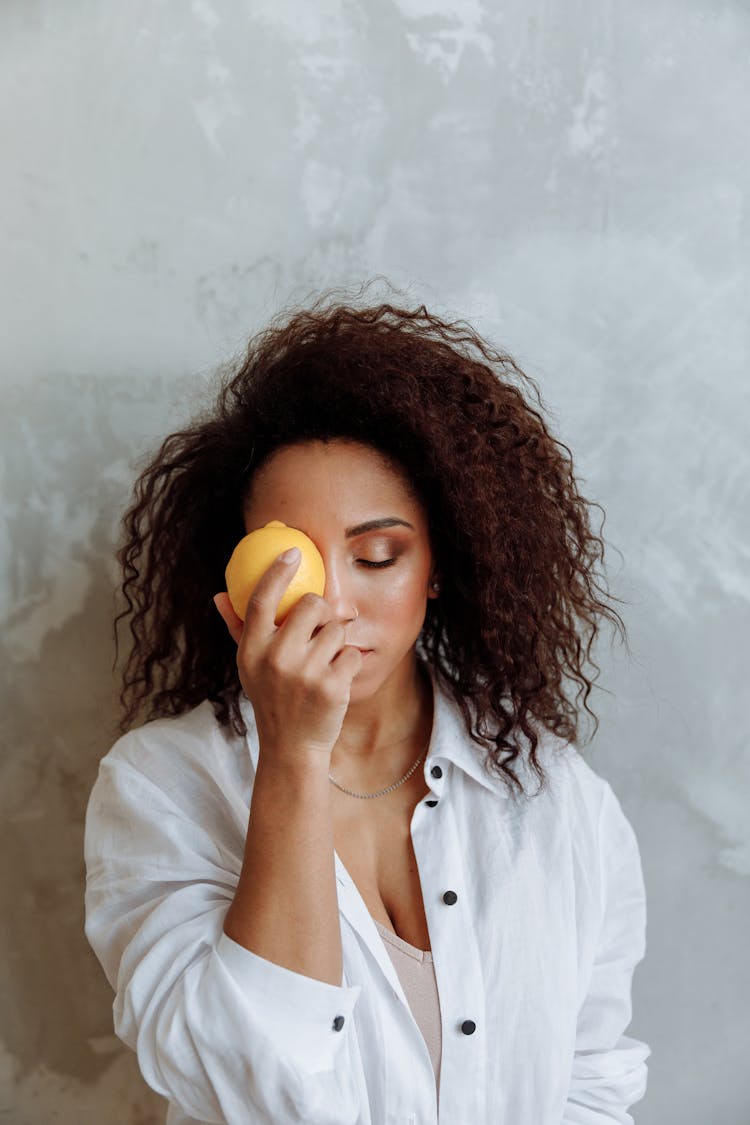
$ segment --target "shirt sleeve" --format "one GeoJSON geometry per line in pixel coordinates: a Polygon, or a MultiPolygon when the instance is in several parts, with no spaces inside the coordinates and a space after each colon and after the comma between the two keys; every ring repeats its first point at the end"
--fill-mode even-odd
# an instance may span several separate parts
{"type": "Polygon", "coordinates": [[[85,838],[86,886],[86,935],[114,991],[114,1032],[136,1053],[141,1073],[149,1086],[189,1116],[207,1122],[234,1125],[263,1122],[353,1125],[359,1120],[354,1012],[362,985],[338,987],[291,971],[251,952],[223,933],[223,922],[235,891],[239,871],[199,821],[129,762],[109,754],[102,762],[87,808],[85,838]]]}
{"type": "Polygon", "coordinates": [[[646,1059],[652,1054],[647,1044],[624,1034],[632,1019],[631,987],[634,970],[645,954],[646,916],[646,897],[638,845],[634,832],[609,784],[605,782],[599,827],[603,904],[599,931],[588,988],[578,1014],[575,1049],[568,1098],[561,1125],[634,1125],[628,1108],[644,1096],[647,1082],[646,1059]]]}

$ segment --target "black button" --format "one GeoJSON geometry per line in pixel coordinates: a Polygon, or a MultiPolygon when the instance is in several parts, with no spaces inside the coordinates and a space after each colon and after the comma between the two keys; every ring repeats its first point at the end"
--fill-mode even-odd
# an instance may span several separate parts
{"type": "Polygon", "coordinates": [[[337,1015],[333,1021],[333,1030],[340,1031],[344,1024],[346,1018],[342,1015],[337,1015]]]}
{"type": "Polygon", "coordinates": [[[438,800],[437,799],[433,799],[431,800],[427,800],[426,803],[427,806],[432,807],[436,806],[438,804],[438,800]]]}
{"type": "Polygon", "coordinates": [[[457,895],[454,891],[450,890],[445,892],[443,896],[443,900],[446,904],[451,905],[455,904],[457,900],[457,895]]]}
{"type": "Polygon", "coordinates": [[[476,1025],[474,1021],[470,1020],[466,1020],[462,1022],[461,1028],[462,1032],[467,1035],[473,1034],[476,1029],[476,1025]]]}
{"type": "Polygon", "coordinates": [[[431,775],[437,778],[442,777],[443,771],[439,765],[434,765],[431,770],[431,775]]]}

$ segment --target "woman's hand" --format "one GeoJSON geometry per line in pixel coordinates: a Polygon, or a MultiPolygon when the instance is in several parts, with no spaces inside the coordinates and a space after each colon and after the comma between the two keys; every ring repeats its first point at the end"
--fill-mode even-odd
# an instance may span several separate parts
{"type": "Polygon", "coordinates": [[[280,600],[299,563],[299,557],[293,562],[285,562],[281,554],[260,578],[249,600],[244,624],[234,611],[227,593],[215,595],[215,604],[237,646],[237,664],[241,685],[253,707],[261,751],[265,759],[294,761],[303,751],[312,750],[330,757],[348,708],[353,678],[361,668],[363,658],[358,648],[345,644],[345,626],[334,618],[331,608],[324,598],[312,593],[306,594],[294,605],[282,623],[277,627],[274,620],[280,600]]]}

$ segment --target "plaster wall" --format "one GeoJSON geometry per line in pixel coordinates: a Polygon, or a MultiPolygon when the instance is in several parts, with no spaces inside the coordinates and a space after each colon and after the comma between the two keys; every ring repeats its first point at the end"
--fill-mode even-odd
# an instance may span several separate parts
{"type": "Polygon", "coordinates": [[[624,599],[631,650],[601,648],[600,732],[583,752],[613,785],[639,837],[649,898],[648,955],[635,974],[632,1033],[651,1045],[649,1092],[633,1112],[638,1125],[746,1125],[750,1115],[747,934],[750,929],[750,792],[746,692],[750,614],[747,423],[750,346],[749,105],[750,9],[739,0],[578,0],[561,6],[541,0],[252,0],[158,0],[120,5],[113,0],[7,0],[0,8],[0,130],[3,151],[0,537],[1,703],[0,822],[0,1117],[18,1125],[54,1122],[148,1125],[163,1120],[164,1103],[142,1084],[133,1057],[112,1035],[110,991],[82,933],[82,815],[99,759],[113,741],[116,710],[110,629],[117,521],[142,456],[196,408],[212,372],[281,306],[324,288],[381,274],[439,311],[465,316],[507,349],[539,383],[557,432],[573,450],[584,492],[604,505],[612,591],[624,599]]]}

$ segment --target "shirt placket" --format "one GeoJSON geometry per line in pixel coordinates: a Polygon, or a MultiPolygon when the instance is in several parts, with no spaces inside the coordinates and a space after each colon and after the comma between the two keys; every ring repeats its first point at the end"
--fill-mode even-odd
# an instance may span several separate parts
{"type": "Polygon", "coordinates": [[[416,805],[411,822],[411,835],[420,876],[440,1003],[442,1033],[439,1102],[439,1122],[470,1121],[480,1123],[486,1121],[487,1031],[484,981],[469,895],[469,884],[463,864],[462,846],[444,767],[427,762],[426,775],[433,792],[416,805]]]}
{"type": "Polygon", "coordinates": [[[389,1115],[387,1120],[410,1125],[434,1125],[437,1120],[435,1077],[427,1045],[412,1012],[400,980],[371,915],[359,891],[339,857],[335,854],[338,899],[340,911],[358,935],[388,983],[381,994],[390,997],[392,1006],[383,1015],[385,1040],[393,1049],[394,1041],[401,1044],[394,1058],[390,1056],[384,1060],[387,1077],[386,1099],[389,1115]]]}

